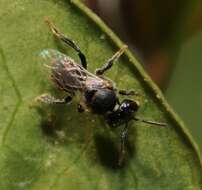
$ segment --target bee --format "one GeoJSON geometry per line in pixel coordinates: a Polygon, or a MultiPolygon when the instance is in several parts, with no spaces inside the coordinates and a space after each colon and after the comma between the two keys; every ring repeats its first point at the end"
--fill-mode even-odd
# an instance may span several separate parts
{"type": "Polygon", "coordinates": [[[51,70],[51,79],[57,88],[67,93],[67,97],[63,99],[56,98],[51,95],[47,94],[43,94],[36,99],[40,101],[49,104],[69,104],[72,100],[74,96],[78,93],[80,94],[80,101],[78,104],[78,112],[90,111],[90,112],[104,116],[104,118],[109,126],[113,128],[116,128],[120,126],[123,126],[120,136],[121,142],[119,164],[121,164],[124,158],[125,150],[125,142],[127,138],[128,128],[128,123],[133,120],[138,121],[144,122],[150,124],[161,126],[166,126],[166,124],[154,121],[147,120],[135,117],[135,114],[138,110],[140,105],[138,101],[127,99],[122,100],[122,102],[119,101],[118,94],[125,96],[133,96],[138,94],[133,90],[117,90],[115,83],[111,80],[103,76],[105,72],[112,68],[113,65],[124,52],[127,46],[125,45],[119,50],[100,68],[96,69],[95,74],[92,73],[87,70],[87,62],[85,56],[75,42],[60,32],[58,28],[46,17],[46,22],[50,28],[54,36],[68,46],[74,49],[77,53],[80,59],[81,64],[76,63],[74,60],[66,55],[55,50],[43,50],[41,53],[42,57],[49,60],[49,64],[47,65],[51,70]]]}

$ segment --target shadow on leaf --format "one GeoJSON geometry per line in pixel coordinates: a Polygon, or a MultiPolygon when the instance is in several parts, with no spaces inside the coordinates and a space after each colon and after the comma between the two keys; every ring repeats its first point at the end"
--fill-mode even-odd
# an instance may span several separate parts
{"type": "Polygon", "coordinates": [[[126,151],[123,162],[119,166],[120,148],[120,142],[118,136],[116,139],[118,140],[114,140],[108,135],[106,136],[96,133],[94,137],[94,139],[96,147],[96,152],[100,161],[100,162],[103,166],[112,170],[117,170],[122,169],[127,167],[130,161],[134,155],[135,151],[135,147],[132,145],[135,143],[130,142],[127,138],[126,145],[126,151]]]}

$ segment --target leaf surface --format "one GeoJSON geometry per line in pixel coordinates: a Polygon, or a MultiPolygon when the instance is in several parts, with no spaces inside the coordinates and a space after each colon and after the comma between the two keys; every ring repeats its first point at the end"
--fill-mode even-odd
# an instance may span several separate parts
{"type": "Polygon", "coordinates": [[[141,102],[141,106],[137,114],[140,117],[168,123],[167,128],[160,128],[137,122],[132,122],[129,129],[126,158],[123,167],[118,167],[119,141],[120,130],[110,130],[103,118],[89,113],[79,114],[76,109],[77,103],[76,99],[70,106],[52,106],[36,104],[33,100],[42,93],[50,93],[60,97],[64,95],[52,85],[37,59],[39,52],[48,48],[56,49],[65,53],[79,62],[76,53],[55,40],[49,29],[44,22],[44,17],[48,16],[63,32],[76,41],[85,54],[89,64],[89,70],[92,72],[103,64],[123,45],[117,37],[94,15],[78,1],[53,1],[1,0],[0,21],[0,106],[0,186],[1,190],[21,189],[32,190],[39,189],[44,190],[52,189],[56,190],[77,189],[119,189],[158,190],[162,189],[175,190],[179,189],[188,190],[202,190],[201,162],[197,148],[183,124],[167,104],[157,87],[155,86],[129,51],[124,54],[106,76],[110,78],[116,82],[118,89],[134,89],[142,95],[134,98],[141,102]]]}

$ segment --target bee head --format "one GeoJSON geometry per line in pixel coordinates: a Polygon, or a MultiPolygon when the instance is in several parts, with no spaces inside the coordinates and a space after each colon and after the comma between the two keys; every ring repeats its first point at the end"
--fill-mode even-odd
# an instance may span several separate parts
{"type": "Polygon", "coordinates": [[[92,108],[93,112],[97,113],[102,114],[106,113],[108,111],[112,111],[114,108],[116,104],[116,95],[114,91],[107,89],[94,89],[92,90],[87,90],[85,93],[85,97],[88,105],[92,108]]]}
{"type": "Polygon", "coordinates": [[[119,109],[122,113],[129,114],[135,113],[137,111],[139,107],[139,102],[127,99],[124,99],[121,103],[121,104],[119,108],[119,109]]]}

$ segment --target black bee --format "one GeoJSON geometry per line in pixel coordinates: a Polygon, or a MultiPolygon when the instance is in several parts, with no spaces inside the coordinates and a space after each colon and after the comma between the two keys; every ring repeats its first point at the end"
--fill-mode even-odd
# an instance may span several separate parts
{"type": "Polygon", "coordinates": [[[125,141],[127,137],[127,129],[129,121],[133,120],[145,122],[151,124],[162,126],[165,126],[166,124],[142,119],[134,117],[139,107],[139,103],[133,100],[125,99],[120,103],[117,94],[128,96],[136,95],[135,91],[131,90],[128,91],[124,90],[118,90],[116,87],[114,82],[108,79],[103,77],[103,74],[112,67],[114,62],[122,55],[127,46],[125,45],[118,51],[107,61],[105,65],[98,69],[96,69],[95,74],[93,74],[87,70],[87,64],[85,56],[81,51],[79,47],[70,39],[61,33],[48,18],[46,21],[54,35],[57,38],[72,48],[77,52],[81,62],[81,65],[77,63],[71,58],[55,50],[45,50],[40,53],[45,58],[49,60],[49,65],[47,65],[51,70],[51,79],[58,88],[66,92],[69,95],[63,99],[58,99],[50,95],[46,94],[41,95],[37,99],[43,102],[50,104],[69,104],[76,93],[80,93],[80,101],[78,104],[78,112],[90,111],[97,114],[103,115],[107,123],[112,127],[118,127],[124,124],[124,127],[121,133],[121,152],[119,161],[119,165],[122,162],[125,150],[125,141]]]}

